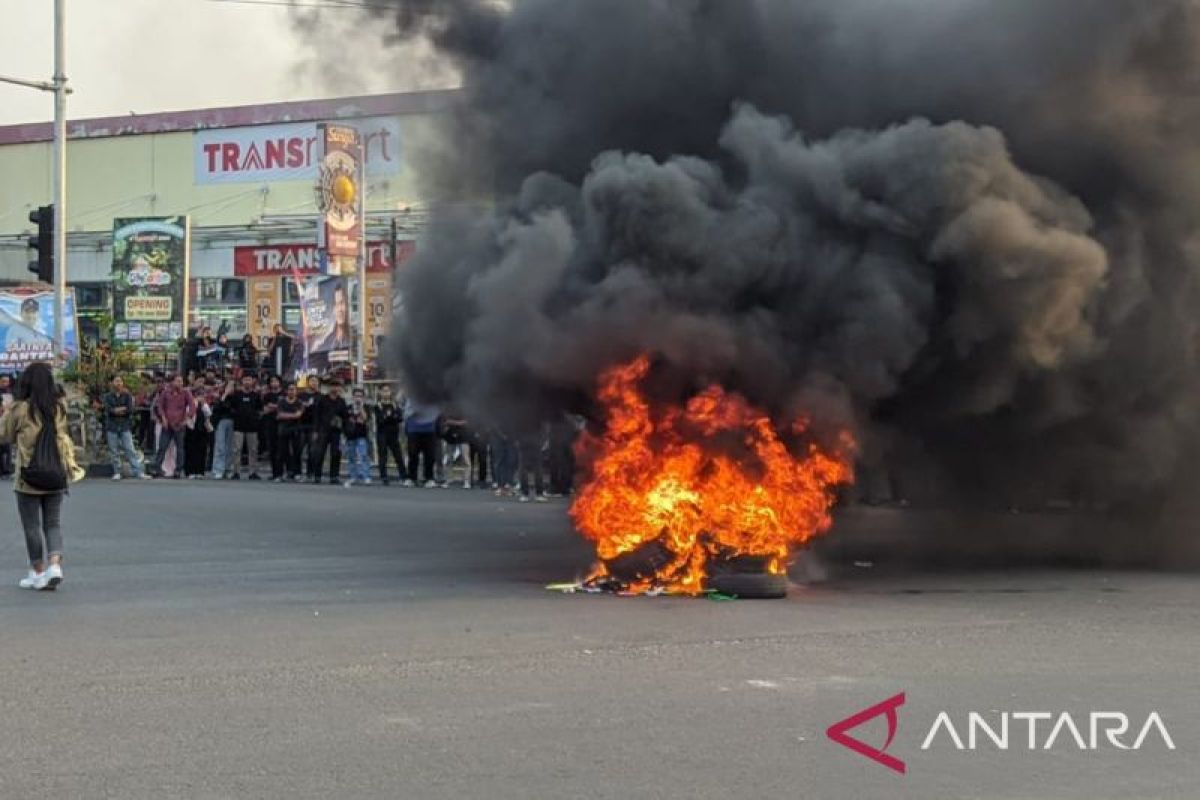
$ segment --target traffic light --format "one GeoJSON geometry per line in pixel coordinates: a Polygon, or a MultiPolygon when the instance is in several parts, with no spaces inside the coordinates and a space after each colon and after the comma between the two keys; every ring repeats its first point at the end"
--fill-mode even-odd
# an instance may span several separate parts
{"type": "Polygon", "coordinates": [[[46,283],[53,283],[54,277],[54,209],[53,205],[47,205],[30,212],[28,217],[30,222],[37,226],[37,235],[28,237],[28,246],[37,252],[37,257],[35,261],[31,261],[28,268],[36,275],[39,281],[46,283]]]}

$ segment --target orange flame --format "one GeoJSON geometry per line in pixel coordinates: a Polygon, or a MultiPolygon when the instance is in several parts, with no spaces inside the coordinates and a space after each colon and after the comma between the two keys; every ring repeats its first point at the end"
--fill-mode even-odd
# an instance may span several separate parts
{"type": "Polygon", "coordinates": [[[598,397],[607,412],[605,431],[600,435],[584,434],[575,448],[587,477],[569,512],[580,532],[594,543],[600,562],[589,580],[609,576],[608,561],[655,541],[663,552],[653,573],[628,581],[628,590],[640,593],[656,586],[675,592],[694,594],[703,591],[712,560],[736,556],[763,556],[771,572],[784,572],[791,550],[830,528],[835,486],[852,481],[850,460],[854,445],[848,432],[841,433],[836,452],[828,452],[806,437],[807,421],[793,423],[787,438],[804,443],[790,450],[769,417],[742,398],[713,384],[680,406],[655,409],[638,386],[650,370],[650,358],[645,355],[606,371],[599,381],[598,397]]]}

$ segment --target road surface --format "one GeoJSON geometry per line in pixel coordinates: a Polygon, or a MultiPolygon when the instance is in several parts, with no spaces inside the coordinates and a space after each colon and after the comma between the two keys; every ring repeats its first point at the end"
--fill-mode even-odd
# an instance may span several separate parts
{"type": "MultiPolygon", "coordinates": [[[[0,797],[127,798],[960,798],[1195,798],[1200,784],[1200,581],[1190,573],[974,567],[897,568],[870,553],[927,525],[952,538],[963,521],[900,510],[849,515],[827,541],[827,556],[795,569],[796,584],[784,602],[560,595],[544,591],[547,582],[574,578],[588,564],[588,551],[571,532],[563,502],[520,505],[482,491],[284,486],[248,483],[88,481],[74,489],[67,508],[67,581],[56,594],[17,590],[24,553],[11,500],[0,555],[11,579],[0,591],[0,698],[5,744],[0,750],[0,797]],[[1090,710],[1126,712],[1133,727],[1158,710],[1176,749],[1150,736],[1139,750],[1081,750],[1065,733],[1051,749],[1028,750],[1024,729],[1010,733],[1009,749],[956,750],[947,735],[920,746],[942,710],[965,732],[969,712],[1068,712],[1085,728],[1090,710]],[[903,775],[825,738],[830,724],[903,691],[896,735],[886,752],[906,763],[903,775]]],[[[881,715],[851,733],[881,748],[887,729],[881,715]]],[[[1031,536],[1051,523],[1029,516],[1031,536]]]]}

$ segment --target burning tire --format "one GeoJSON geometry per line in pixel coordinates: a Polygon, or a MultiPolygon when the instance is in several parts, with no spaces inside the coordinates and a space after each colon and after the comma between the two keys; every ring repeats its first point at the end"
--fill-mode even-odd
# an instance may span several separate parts
{"type": "Polygon", "coordinates": [[[777,599],[786,597],[788,589],[788,577],[784,574],[727,572],[715,574],[708,580],[707,587],[722,594],[738,597],[740,599],[777,599]]]}
{"type": "Polygon", "coordinates": [[[706,583],[707,588],[722,594],[735,596],[742,599],[778,599],[786,596],[788,587],[788,579],[786,574],[775,574],[770,571],[771,556],[730,555],[712,562],[710,575],[706,583]]]}
{"type": "Polygon", "coordinates": [[[653,577],[663,568],[672,563],[673,557],[670,551],[659,539],[655,539],[605,562],[608,574],[619,581],[629,583],[653,577]]]}

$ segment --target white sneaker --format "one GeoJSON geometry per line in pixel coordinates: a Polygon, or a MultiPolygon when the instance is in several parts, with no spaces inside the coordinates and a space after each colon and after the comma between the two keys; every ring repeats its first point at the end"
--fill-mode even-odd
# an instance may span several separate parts
{"type": "Polygon", "coordinates": [[[20,580],[18,584],[21,589],[40,590],[46,588],[48,581],[46,572],[38,573],[31,568],[25,577],[20,580]]]}
{"type": "Polygon", "coordinates": [[[63,571],[60,564],[50,564],[45,571],[46,583],[45,588],[49,590],[53,590],[63,582],[63,571]]]}
{"type": "Polygon", "coordinates": [[[469,480],[465,480],[463,484],[463,489],[468,490],[472,488],[472,484],[469,480]]]}
{"type": "Polygon", "coordinates": [[[407,488],[414,488],[415,484],[413,480],[405,480],[402,485],[407,488]]]}
{"type": "Polygon", "coordinates": [[[112,479],[114,481],[119,481],[123,478],[120,472],[117,472],[113,474],[112,479]]]}
{"type": "Polygon", "coordinates": [[[519,502],[523,503],[527,503],[531,501],[528,495],[521,495],[519,498],[519,502]]]}
{"type": "Polygon", "coordinates": [[[343,487],[348,489],[352,487],[353,483],[353,481],[351,480],[347,480],[343,482],[343,487]]]}
{"type": "Polygon", "coordinates": [[[535,497],[535,501],[542,503],[548,502],[548,497],[544,494],[540,494],[535,497]]]}
{"type": "Polygon", "coordinates": [[[424,488],[429,489],[436,488],[437,484],[433,480],[425,481],[424,488]]]}
{"type": "Polygon", "coordinates": [[[370,478],[366,478],[366,479],[362,481],[362,485],[371,485],[371,480],[370,478]]]}

